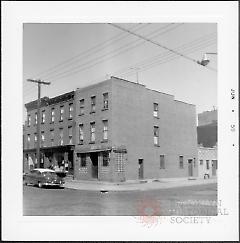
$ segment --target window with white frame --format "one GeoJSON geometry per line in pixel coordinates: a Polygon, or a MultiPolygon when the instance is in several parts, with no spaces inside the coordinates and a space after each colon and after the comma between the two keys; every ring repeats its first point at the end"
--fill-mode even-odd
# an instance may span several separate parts
{"type": "Polygon", "coordinates": [[[38,119],[38,115],[36,111],[35,116],[35,123],[37,126],[38,119]]]}
{"type": "Polygon", "coordinates": [[[79,144],[83,144],[84,138],[83,125],[84,124],[79,124],[79,144]]]}
{"type": "Polygon", "coordinates": [[[90,142],[94,143],[95,141],[95,122],[91,122],[93,123],[90,123],[90,142]]]}
{"type": "Polygon", "coordinates": [[[60,106],[60,121],[63,121],[64,107],[65,106],[60,106]]]}
{"type": "Polygon", "coordinates": [[[45,146],[45,136],[44,132],[41,132],[41,140],[42,146],[45,146]]]}
{"type": "Polygon", "coordinates": [[[108,93],[104,93],[103,96],[103,109],[108,109],[108,93]]]}
{"type": "Polygon", "coordinates": [[[36,132],[34,135],[34,141],[36,147],[37,140],[38,138],[36,132]]]}
{"type": "Polygon", "coordinates": [[[96,96],[92,96],[91,99],[91,112],[95,112],[96,104],[96,96]]]}
{"type": "Polygon", "coordinates": [[[84,113],[84,99],[81,99],[80,102],[80,111],[79,115],[83,115],[84,113]]]}
{"type": "Polygon", "coordinates": [[[68,128],[69,142],[69,144],[72,144],[72,135],[73,137],[72,132],[72,126],[71,126],[69,127],[68,128]]]}
{"type": "Polygon", "coordinates": [[[27,137],[27,146],[29,149],[30,143],[30,134],[28,134],[27,137]]]}
{"type": "Polygon", "coordinates": [[[154,145],[159,145],[159,127],[158,126],[154,126],[154,145]]]}
{"type": "Polygon", "coordinates": [[[69,106],[69,119],[72,119],[73,117],[73,103],[70,103],[69,106]]]}
{"type": "Polygon", "coordinates": [[[54,144],[54,129],[52,129],[50,130],[50,134],[51,146],[55,145],[54,144]]]}
{"type": "Polygon", "coordinates": [[[103,120],[103,140],[108,140],[108,120],[103,120]]]}
{"type": "Polygon", "coordinates": [[[42,121],[40,122],[45,123],[45,110],[43,110],[42,113],[42,121]]]}
{"type": "Polygon", "coordinates": [[[27,125],[30,126],[31,126],[31,116],[32,115],[28,114],[27,121],[27,125]]]}
{"type": "Polygon", "coordinates": [[[63,145],[63,128],[59,128],[59,139],[60,137],[59,144],[62,145],[63,145]]]}
{"type": "Polygon", "coordinates": [[[153,106],[153,115],[154,117],[158,117],[158,103],[154,103],[153,106]]]}
{"type": "Polygon", "coordinates": [[[51,123],[54,123],[55,117],[55,109],[53,108],[51,108],[51,123]]]}

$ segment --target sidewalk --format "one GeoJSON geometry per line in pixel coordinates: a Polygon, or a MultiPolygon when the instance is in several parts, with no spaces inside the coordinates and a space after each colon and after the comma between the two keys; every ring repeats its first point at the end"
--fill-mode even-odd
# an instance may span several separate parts
{"type": "Polygon", "coordinates": [[[183,187],[188,186],[201,185],[206,184],[217,183],[217,179],[216,178],[208,179],[198,179],[200,178],[190,180],[187,178],[174,178],[170,179],[147,180],[137,181],[131,181],[116,183],[111,182],[95,181],[74,180],[70,180],[65,182],[65,188],[80,190],[95,191],[139,191],[152,190],[172,188],[183,187]]]}

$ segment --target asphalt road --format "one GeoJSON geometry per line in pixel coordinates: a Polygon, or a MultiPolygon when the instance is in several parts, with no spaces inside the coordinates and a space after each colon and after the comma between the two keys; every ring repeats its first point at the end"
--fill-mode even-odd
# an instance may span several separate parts
{"type": "Polygon", "coordinates": [[[210,184],[206,185],[202,185],[146,191],[132,191],[103,193],[94,191],[84,191],[68,189],[64,188],[60,189],[56,188],[39,188],[31,186],[23,186],[23,209],[24,215],[40,216],[79,216],[83,215],[88,216],[115,216],[119,215],[126,216],[152,215],[165,216],[181,215],[202,216],[212,216],[217,215],[217,184],[210,184]]]}

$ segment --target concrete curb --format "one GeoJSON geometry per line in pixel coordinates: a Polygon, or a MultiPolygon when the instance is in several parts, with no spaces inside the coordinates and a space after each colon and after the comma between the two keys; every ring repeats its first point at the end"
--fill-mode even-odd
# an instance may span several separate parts
{"type": "Polygon", "coordinates": [[[155,181],[150,181],[146,183],[140,183],[122,184],[116,183],[96,182],[89,183],[91,182],[77,181],[66,181],[65,184],[65,188],[78,190],[91,191],[142,191],[155,190],[172,188],[183,187],[210,184],[217,183],[217,179],[211,179],[205,180],[201,179],[197,179],[195,180],[189,180],[173,181],[169,182],[165,181],[164,182],[160,181],[154,182],[155,181]]]}

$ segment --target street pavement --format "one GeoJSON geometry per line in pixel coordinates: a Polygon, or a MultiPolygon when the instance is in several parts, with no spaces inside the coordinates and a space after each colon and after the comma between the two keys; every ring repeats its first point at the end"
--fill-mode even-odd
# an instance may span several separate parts
{"type": "MultiPolygon", "coordinates": [[[[39,216],[111,216],[123,216],[156,215],[160,216],[183,215],[191,215],[204,216],[217,215],[217,183],[205,183],[207,184],[182,186],[169,188],[156,188],[153,190],[139,190],[117,191],[111,190],[105,193],[98,190],[78,190],[66,188],[41,188],[30,186],[23,186],[23,214],[26,216],[30,215],[39,216]]],[[[145,183],[141,185],[146,185],[150,183],[145,183]]]]}

